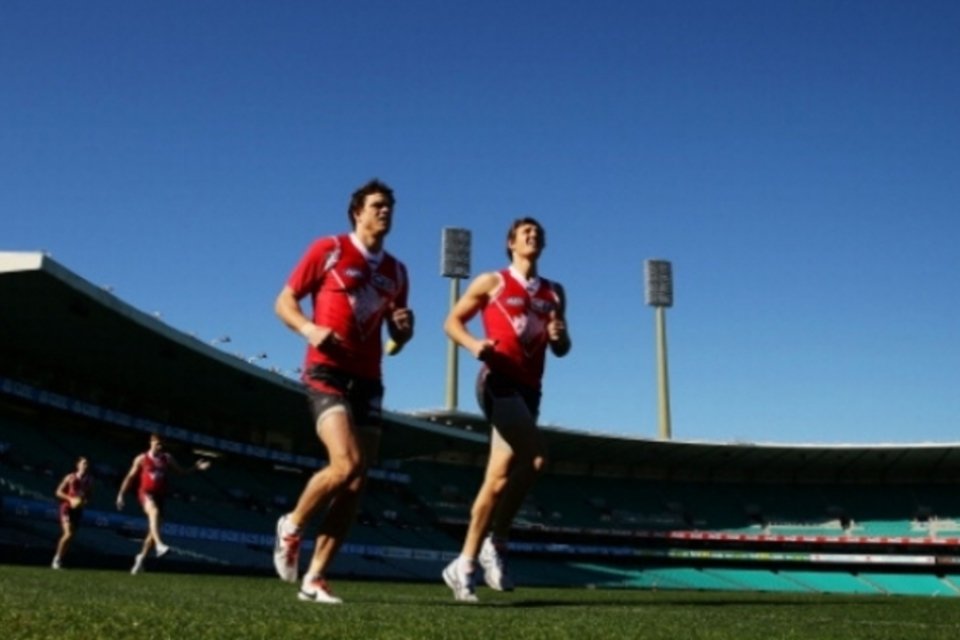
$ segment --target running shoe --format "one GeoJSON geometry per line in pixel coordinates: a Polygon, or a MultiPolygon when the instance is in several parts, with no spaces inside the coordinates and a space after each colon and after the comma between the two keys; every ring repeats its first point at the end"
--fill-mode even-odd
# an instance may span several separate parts
{"type": "Polygon", "coordinates": [[[131,570],[131,575],[137,575],[143,571],[143,565],[145,557],[145,554],[139,554],[135,556],[135,561],[133,566],[131,570]]]}
{"type": "Polygon", "coordinates": [[[459,558],[455,558],[442,572],[442,576],[447,586],[451,589],[456,600],[464,602],[477,602],[478,599],[475,593],[474,578],[474,572],[468,573],[460,570],[459,562],[459,558]]]}
{"type": "Polygon", "coordinates": [[[499,591],[513,591],[514,583],[507,569],[506,562],[506,545],[502,543],[495,543],[491,536],[487,536],[482,544],[478,560],[483,569],[485,582],[492,589],[499,591]]]}
{"type": "Polygon", "coordinates": [[[298,600],[326,604],[342,604],[342,599],[333,595],[329,586],[325,580],[321,578],[316,578],[303,583],[298,594],[298,600]]]}
{"type": "Polygon", "coordinates": [[[284,532],[288,514],[279,518],[277,523],[274,553],[274,564],[277,574],[282,580],[293,583],[297,583],[298,577],[299,552],[302,537],[298,534],[292,535],[284,532]]]}

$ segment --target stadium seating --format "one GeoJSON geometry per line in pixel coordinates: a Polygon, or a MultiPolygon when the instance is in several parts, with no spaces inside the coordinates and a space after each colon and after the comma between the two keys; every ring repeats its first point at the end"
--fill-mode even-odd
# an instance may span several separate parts
{"type": "MultiPolygon", "coordinates": [[[[958,579],[927,574],[830,570],[808,566],[786,567],[759,560],[756,567],[659,565],[642,562],[630,552],[649,546],[666,554],[662,536],[679,532],[761,536],[891,537],[921,540],[960,532],[960,503],[944,486],[891,487],[689,482],[547,473],[539,479],[517,517],[516,528],[536,551],[511,552],[511,568],[519,584],[679,589],[891,594],[958,595],[958,579]],[[602,557],[610,551],[603,544],[626,553],[621,561],[602,557]]],[[[76,538],[73,554],[118,557],[124,564],[138,550],[146,522],[135,505],[117,515],[112,500],[133,456],[145,449],[147,434],[74,417],[59,419],[51,412],[0,415],[0,545],[10,549],[33,548],[48,556],[59,533],[53,492],[61,477],[73,469],[77,454],[87,455],[93,461],[98,487],[88,511],[90,520],[76,538]],[[15,500],[28,501],[32,517],[20,517],[15,500]]],[[[404,580],[435,580],[445,563],[459,550],[471,503],[484,471],[478,466],[423,459],[392,463],[403,480],[370,478],[359,518],[332,569],[339,575],[404,580]]],[[[266,460],[221,452],[210,472],[174,478],[175,492],[167,504],[165,531],[176,561],[217,569],[271,572],[270,548],[276,517],[288,508],[314,470],[276,469],[266,460]]],[[[189,464],[198,454],[174,441],[170,446],[182,463],[189,464]]]]}
{"type": "Polygon", "coordinates": [[[884,594],[910,595],[941,596],[957,597],[960,593],[953,585],[934,575],[863,572],[859,574],[860,579],[871,585],[884,594]]]}

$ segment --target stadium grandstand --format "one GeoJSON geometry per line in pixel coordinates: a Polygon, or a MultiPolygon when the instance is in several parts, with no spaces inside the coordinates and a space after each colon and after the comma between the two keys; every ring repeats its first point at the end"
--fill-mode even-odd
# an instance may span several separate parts
{"type": "MultiPolygon", "coordinates": [[[[216,458],[211,472],[179,478],[163,530],[175,551],[154,566],[165,570],[270,573],[274,523],[311,472],[323,464],[298,382],[226,353],[131,306],[40,253],[0,252],[0,562],[48,563],[59,534],[54,488],[81,452],[90,458],[99,489],[84,514],[84,527],[75,539],[70,559],[78,565],[128,567],[144,535],[145,519],[132,509],[117,513],[112,499],[132,457],[145,449],[148,432],[163,434],[181,461],[201,455],[216,458]]],[[[544,426],[551,460],[518,516],[510,545],[513,573],[520,584],[677,590],[720,590],[960,596],[960,444],[836,446],[689,442],[608,436],[544,426]]],[[[359,519],[334,567],[335,575],[372,579],[438,581],[442,566],[457,554],[486,453],[487,432],[479,415],[437,410],[412,414],[388,412],[380,464],[374,469],[359,519]]]]}

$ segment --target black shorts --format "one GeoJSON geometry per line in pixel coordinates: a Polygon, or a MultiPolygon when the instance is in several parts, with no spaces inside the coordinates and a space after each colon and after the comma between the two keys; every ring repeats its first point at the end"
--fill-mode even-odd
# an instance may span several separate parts
{"type": "Polygon", "coordinates": [[[493,405],[497,399],[519,397],[524,403],[535,423],[538,419],[541,396],[541,390],[520,384],[501,374],[496,373],[483,366],[478,376],[476,386],[477,400],[481,410],[488,421],[492,419],[493,405]]]}
{"type": "Polygon", "coordinates": [[[68,521],[74,530],[78,529],[82,521],[83,513],[83,507],[73,508],[66,502],[62,502],[60,508],[60,515],[61,521],[66,520],[68,521]]]}
{"type": "Polygon", "coordinates": [[[327,412],[336,407],[345,408],[355,426],[382,427],[382,402],[384,388],[380,380],[362,378],[325,366],[320,365],[311,368],[308,372],[308,378],[321,384],[323,390],[307,384],[307,396],[310,409],[315,423],[327,412]]]}

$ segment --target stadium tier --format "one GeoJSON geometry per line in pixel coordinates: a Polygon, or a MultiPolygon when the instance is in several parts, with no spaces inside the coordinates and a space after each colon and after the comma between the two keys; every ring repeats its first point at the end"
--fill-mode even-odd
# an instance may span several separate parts
{"type": "MultiPolygon", "coordinates": [[[[70,556],[78,564],[120,566],[128,563],[144,536],[145,520],[133,501],[119,513],[113,499],[133,457],[146,449],[148,433],[161,433],[182,463],[201,456],[214,460],[209,472],[176,478],[163,531],[175,552],[149,568],[270,573],[274,526],[314,470],[324,465],[298,382],[222,352],[139,311],[40,254],[0,254],[0,430],[0,561],[48,563],[59,532],[54,489],[81,454],[90,458],[96,487],[70,556]],[[69,323],[69,337],[44,322],[69,323]]],[[[517,517],[509,546],[512,570],[520,584],[640,588],[890,594],[957,595],[960,582],[960,500],[957,493],[960,445],[797,446],[702,443],[605,436],[553,427],[542,428],[551,459],[517,517]]],[[[372,471],[358,520],[333,568],[338,575],[406,580],[438,580],[441,568],[458,552],[481,473],[488,440],[480,416],[436,410],[411,415],[387,411],[382,460],[372,471]]]]}

